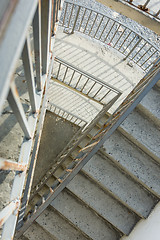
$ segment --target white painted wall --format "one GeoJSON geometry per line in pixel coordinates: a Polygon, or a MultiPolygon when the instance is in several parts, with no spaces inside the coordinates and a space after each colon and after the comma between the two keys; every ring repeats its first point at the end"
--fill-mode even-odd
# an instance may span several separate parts
{"type": "Polygon", "coordinates": [[[151,213],[149,217],[147,218],[148,219],[142,220],[138,223],[130,234],[130,235],[126,237],[122,237],[121,240],[160,240],[160,203],[158,203],[151,213]]]}

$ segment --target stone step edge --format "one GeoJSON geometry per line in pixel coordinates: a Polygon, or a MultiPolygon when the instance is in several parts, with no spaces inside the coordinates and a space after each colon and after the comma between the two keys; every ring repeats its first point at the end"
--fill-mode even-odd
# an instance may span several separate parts
{"type": "Polygon", "coordinates": [[[83,169],[79,172],[83,175],[87,177],[90,181],[94,182],[94,184],[95,184],[107,194],[109,195],[120,203],[121,205],[125,207],[131,212],[136,215],[139,219],[145,219],[145,217],[143,216],[131,207],[125,202],[116,195],[111,191],[105,187],[102,183],[98,182],[97,179],[93,178],[95,177],[93,176],[87,172],[83,169]]]}
{"type": "MultiPolygon", "coordinates": [[[[112,192],[108,189],[102,184],[97,181],[93,176],[83,169],[81,169],[79,173],[80,174],[81,174],[88,178],[88,180],[94,183],[95,184],[107,194],[114,198],[116,200],[121,204],[127,208],[127,209],[136,215],[141,219],[142,218],[144,218],[144,216],[143,216],[139,213],[137,212],[133,209],[127,204],[118,197],[112,192]]],[[[65,169],[66,167],[63,163],[62,167],[65,169]]],[[[99,152],[100,150],[96,153],[99,154],[100,154],[99,152]]],[[[104,155],[103,156],[104,158],[104,155]]]]}
{"type": "Polygon", "coordinates": [[[52,240],[60,240],[58,239],[52,234],[43,226],[37,222],[37,220],[33,223],[37,225],[46,233],[52,238],[54,239],[52,240]]]}
{"type": "MultiPolygon", "coordinates": [[[[123,127],[119,126],[115,131],[117,130],[118,131],[125,137],[133,144],[141,150],[146,154],[152,158],[154,162],[157,162],[155,163],[160,164],[160,158],[158,157],[153,153],[146,147],[141,143],[138,140],[125,130],[124,129],[123,127]]],[[[103,126],[99,123],[95,124],[98,126],[96,127],[100,127],[99,128],[103,126]]],[[[107,119],[109,116],[106,112],[106,122],[107,120],[107,119]]],[[[89,135],[87,136],[91,138],[91,136],[89,135]]]]}
{"type": "Polygon", "coordinates": [[[148,119],[153,122],[156,126],[156,127],[160,128],[160,119],[155,116],[151,111],[141,104],[138,104],[136,108],[138,111],[139,112],[148,119]]]}
{"type": "MultiPolygon", "coordinates": [[[[117,203],[121,205],[122,208],[124,208],[128,209],[129,213],[135,215],[137,217],[138,221],[136,221],[136,222],[132,228],[133,229],[137,222],[141,219],[143,219],[134,212],[130,209],[125,206],[122,202],[121,199],[119,202],[118,198],[115,197],[113,193],[111,195],[111,192],[99,185],[99,184],[95,179],[95,181],[87,175],[88,174],[82,171],[78,172],[83,175],[88,179],[90,180],[88,181],[94,182],[94,184],[98,186],[104,193],[108,195],[112,198],[117,201],[117,203]]],[[[129,233],[126,233],[119,229],[117,225],[116,227],[110,220],[106,218],[102,215],[93,207],[86,201],[88,200],[83,200],[80,195],[75,193],[74,190],[70,189],[67,185],[66,187],[68,191],[69,189],[69,193],[70,192],[78,199],[87,206],[95,212],[100,216],[107,221],[107,223],[113,227],[114,227],[116,231],[120,232],[120,234],[127,235],[125,236],[129,235],[130,231],[129,233]]]]}
{"type": "Polygon", "coordinates": [[[117,130],[132,143],[146,154],[153,159],[153,160],[156,164],[160,165],[160,158],[158,157],[153,153],[146,147],[134,137],[120,126],[119,126],[117,130]]]}
{"type": "Polygon", "coordinates": [[[104,217],[95,209],[87,204],[80,196],[78,196],[68,188],[66,187],[65,189],[67,192],[69,194],[79,202],[87,208],[101,219],[103,220],[101,221],[104,221],[109,227],[110,228],[122,237],[123,236],[127,234],[124,233],[119,229],[115,226],[109,221],[104,217]]]}
{"type": "MultiPolygon", "coordinates": [[[[56,209],[50,204],[47,208],[48,209],[52,210],[50,211],[55,211],[64,221],[68,222],[69,226],[70,225],[79,232],[87,239],[90,240],[94,240],[91,238],[79,228],[75,225],[67,218],[56,209]]],[[[47,230],[46,230],[47,232],[49,231],[47,230]]],[[[59,239],[58,239],[56,240],[61,240],[59,239]]]]}
{"type": "Polygon", "coordinates": [[[115,165],[123,172],[128,175],[129,175],[130,178],[134,180],[134,182],[138,183],[140,186],[141,187],[146,191],[153,195],[154,198],[158,200],[157,201],[160,199],[160,195],[156,193],[153,189],[150,188],[143,182],[132,173],[126,168],[123,166],[111,156],[104,151],[103,149],[99,149],[98,153],[96,154],[99,154],[101,157],[110,159],[114,165],[115,165]]]}

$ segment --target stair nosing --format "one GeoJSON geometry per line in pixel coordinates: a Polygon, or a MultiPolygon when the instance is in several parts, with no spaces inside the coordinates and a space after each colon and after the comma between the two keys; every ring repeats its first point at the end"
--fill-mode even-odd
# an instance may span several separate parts
{"type": "Polygon", "coordinates": [[[153,197],[157,199],[158,200],[160,199],[160,195],[156,193],[153,189],[149,188],[145,183],[138,178],[131,172],[117,161],[115,159],[113,156],[111,156],[103,150],[102,149],[98,149],[100,150],[96,153],[100,155],[102,154],[102,158],[103,156],[108,158],[123,172],[128,175],[145,190],[153,195],[153,197]]]}
{"type": "Polygon", "coordinates": [[[50,204],[49,204],[48,208],[54,209],[54,211],[56,211],[58,215],[60,215],[67,223],[68,221],[69,226],[70,225],[78,231],[84,236],[88,239],[91,240],[93,240],[91,237],[84,232],[77,226],[66,217],[53,206],[50,204]]]}
{"type": "Polygon", "coordinates": [[[38,220],[35,220],[34,224],[35,224],[41,227],[43,230],[45,232],[53,238],[53,240],[59,240],[47,230],[41,225],[36,221],[38,220]]]}
{"type": "Polygon", "coordinates": [[[147,108],[141,103],[139,103],[136,107],[137,111],[139,112],[148,119],[154,123],[152,124],[155,124],[159,129],[160,125],[160,119],[156,116],[147,108]]]}
{"type": "Polygon", "coordinates": [[[124,233],[116,227],[109,221],[99,213],[98,213],[96,209],[95,209],[89,205],[82,199],[69,189],[68,189],[66,185],[66,188],[65,188],[68,194],[69,193],[71,195],[78,201],[90,210],[101,219],[106,223],[107,223],[107,226],[108,224],[110,228],[122,237],[123,236],[127,234],[125,233],[124,233]]]}
{"type": "Polygon", "coordinates": [[[117,129],[117,131],[118,131],[127,139],[134,145],[142,151],[147,155],[152,158],[154,162],[160,165],[160,158],[157,156],[152,152],[143,144],[140,142],[133,136],[129,133],[123,128],[120,125],[117,129]]]}

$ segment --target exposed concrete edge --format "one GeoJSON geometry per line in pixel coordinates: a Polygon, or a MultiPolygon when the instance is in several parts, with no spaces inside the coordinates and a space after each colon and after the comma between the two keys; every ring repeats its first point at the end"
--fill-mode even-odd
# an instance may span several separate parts
{"type": "Polygon", "coordinates": [[[99,151],[102,156],[104,155],[105,156],[111,160],[120,170],[128,175],[143,188],[154,196],[157,200],[157,202],[160,197],[160,195],[158,195],[154,190],[150,188],[143,182],[132,173],[126,168],[123,166],[111,156],[108,154],[102,149],[99,150],[99,151]]]}
{"type": "Polygon", "coordinates": [[[43,228],[41,229],[51,237],[54,239],[52,240],[59,240],[46,229],[36,221],[33,223],[37,225],[41,228],[43,228]]]}
{"type": "Polygon", "coordinates": [[[83,169],[79,172],[86,177],[101,189],[107,194],[109,195],[116,200],[123,206],[127,208],[128,210],[134,214],[140,219],[145,218],[142,215],[137,212],[125,202],[123,201],[116,195],[111,191],[104,186],[104,185],[99,182],[91,175],[83,169]]]}
{"type": "Polygon", "coordinates": [[[56,209],[51,205],[49,205],[49,207],[52,211],[52,208],[54,212],[55,211],[60,217],[61,215],[61,217],[64,221],[68,222],[69,226],[70,225],[84,236],[89,240],[92,240],[90,237],[79,228],[75,225],[68,219],[56,209]]]}
{"type": "Polygon", "coordinates": [[[138,104],[136,108],[139,112],[150,120],[159,128],[160,128],[160,119],[158,118],[145,107],[141,104],[138,104]]]}
{"type": "Polygon", "coordinates": [[[83,204],[88,208],[96,215],[100,218],[114,231],[122,237],[123,236],[127,234],[124,233],[110,222],[110,221],[103,216],[95,209],[91,206],[86,203],[86,201],[85,201],[79,196],[78,196],[68,188],[67,189],[67,185],[66,188],[67,192],[73,196],[76,200],[83,204]]]}
{"type": "Polygon", "coordinates": [[[160,158],[159,158],[147,148],[135,138],[127,132],[121,127],[117,127],[119,128],[117,130],[132,143],[146,154],[152,158],[153,160],[154,161],[158,164],[160,164],[160,158]]]}

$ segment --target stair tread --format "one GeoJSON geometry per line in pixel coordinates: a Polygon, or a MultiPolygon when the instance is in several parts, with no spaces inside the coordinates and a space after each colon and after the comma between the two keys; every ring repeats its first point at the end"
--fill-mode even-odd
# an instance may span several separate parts
{"type": "Polygon", "coordinates": [[[120,164],[130,172],[141,180],[145,184],[150,188],[154,190],[157,195],[160,195],[160,183],[159,185],[160,177],[160,165],[158,164],[150,157],[137,147],[126,139],[120,132],[117,131],[116,130],[104,144],[103,146],[105,152],[113,157],[115,161],[119,162],[120,164]]]}
{"type": "Polygon", "coordinates": [[[67,221],[55,210],[52,207],[52,210],[49,206],[36,220],[39,225],[44,227],[50,234],[54,234],[55,237],[59,240],[68,240],[75,239],[84,240],[89,239],[86,237],[79,231],[75,228],[67,221]]]}
{"type": "Polygon", "coordinates": [[[160,119],[160,105],[159,107],[160,99],[160,91],[159,91],[155,89],[151,89],[148,93],[142,100],[140,103],[144,107],[153,114],[156,118],[160,119]]]}
{"type": "Polygon", "coordinates": [[[94,183],[82,174],[78,174],[69,184],[67,188],[79,197],[98,212],[113,225],[117,228],[123,233],[128,235],[135,224],[138,220],[139,218],[120,203],[115,199],[108,193],[108,194],[105,192],[99,187],[94,183]]]}
{"type": "Polygon", "coordinates": [[[119,234],[114,230],[101,218],[87,207],[80,202],[65,190],[63,190],[58,196],[51,204],[54,208],[71,221],[71,222],[93,239],[97,240],[97,239],[101,240],[102,239],[110,239],[114,240],[115,239],[119,239],[119,234]]]}
{"type": "MultiPolygon", "coordinates": [[[[58,240],[53,236],[52,236],[48,233],[45,231],[44,232],[44,228],[42,228],[39,224],[38,225],[35,221],[24,234],[24,236],[28,238],[29,240],[33,240],[37,239],[42,240],[48,239],[46,240],[58,240]]],[[[23,240],[23,238],[21,239],[23,240]]]]}
{"type": "Polygon", "coordinates": [[[131,208],[137,212],[142,216],[147,217],[153,207],[156,203],[157,199],[136,182],[127,174],[121,171],[118,167],[113,165],[109,159],[102,158],[102,157],[97,154],[95,154],[89,162],[85,165],[83,169],[92,176],[100,183],[106,188],[119,198],[125,203],[126,202],[131,208]]]}
{"type": "Polygon", "coordinates": [[[160,157],[160,130],[155,126],[153,122],[148,119],[140,114],[138,111],[134,110],[133,111],[126,119],[121,125],[122,128],[130,134],[141,143],[146,147],[158,157],[160,157]]]}

